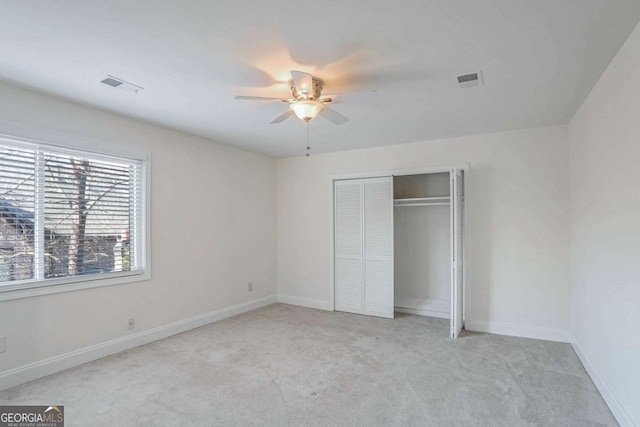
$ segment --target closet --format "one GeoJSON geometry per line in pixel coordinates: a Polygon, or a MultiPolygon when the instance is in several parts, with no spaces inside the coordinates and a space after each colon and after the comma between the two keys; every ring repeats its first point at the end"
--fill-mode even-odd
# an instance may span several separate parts
{"type": "Polygon", "coordinates": [[[334,288],[335,310],[380,317],[393,318],[396,311],[446,318],[450,319],[450,335],[455,338],[463,327],[464,250],[465,196],[464,170],[460,168],[446,168],[427,173],[397,173],[390,176],[334,180],[334,288]]]}

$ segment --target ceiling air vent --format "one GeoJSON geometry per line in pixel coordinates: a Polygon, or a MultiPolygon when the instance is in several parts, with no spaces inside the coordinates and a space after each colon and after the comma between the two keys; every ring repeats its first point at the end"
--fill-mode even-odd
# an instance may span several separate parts
{"type": "Polygon", "coordinates": [[[116,77],[107,74],[107,78],[104,79],[100,82],[109,86],[123,90],[123,91],[136,93],[140,90],[144,89],[143,87],[130,83],[116,77]]]}
{"type": "Polygon", "coordinates": [[[482,85],[482,76],[480,71],[475,73],[466,74],[457,76],[457,80],[461,88],[475,87],[482,85]]]}

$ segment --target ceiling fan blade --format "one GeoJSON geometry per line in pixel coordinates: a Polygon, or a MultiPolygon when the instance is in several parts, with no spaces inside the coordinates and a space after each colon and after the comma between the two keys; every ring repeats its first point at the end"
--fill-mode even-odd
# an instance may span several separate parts
{"type": "Polygon", "coordinates": [[[331,99],[331,102],[338,103],[374,103],[378,101],[378,96],[377,91],[371,90],[373,91],[355,92],[351,92],[334,94],[328,95],[323,95],[321,99],[327,98],[331,99]]]}
{"type": "Polygon", "coordinates": [[[326,119],[337,125],[341,125],[347,122],[349,119],[345,116],[333,109],[327,106],[326,105],[320,113],[321,116],[326,119]]]}
{"type": "Polygon", "coordinates": [[[235,96],[234,99],[237,100],[243,100],[264,101],[277,101],[288,102],[291,100],[281,98],[267,97],[247,96],[235,96]]]}
{"type": "Polygon", "coordinates": [[[293,111],[291,109],[287,109],[287,110],[278,116],[273,120],[269,123],[272,124],[277,124],[282,122],[288,118],[292,115],[293,115],[293,111]]]}
{"type": "Polygon", "coordinates": [[[293,82],[297,92],[300,94],[310,95],[313,94],[313,80],[312,75],[307,73],[295,70],[291,70],[291,74],[293,82]]]}

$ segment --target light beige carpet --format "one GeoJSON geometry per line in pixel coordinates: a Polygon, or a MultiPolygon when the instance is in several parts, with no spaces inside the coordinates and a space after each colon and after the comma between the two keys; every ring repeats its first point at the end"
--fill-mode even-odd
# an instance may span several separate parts
{"type": "Polygon", "coordinates": [[[280,304],[271,306],[238,316],[53,375],[0,393],[0,404],[64,404],[67,426],[222,426],[245,425],[266,426],[391,425],[439,426],[581,426],[616,425],[613,417],[584,370],[570,345],[558,343],[485,334],[468,333],[457,340],[447,339],[448,321],[401,314],[394,320],[314,310],[280,304]]]}

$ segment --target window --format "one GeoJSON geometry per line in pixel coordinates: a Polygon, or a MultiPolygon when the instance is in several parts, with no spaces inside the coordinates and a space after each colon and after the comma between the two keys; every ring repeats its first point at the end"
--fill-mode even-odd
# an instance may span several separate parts
{"type": "Polygon", "coordinates": [[[99,154],[0,138],[0,292],[91,280],[143,274],[145,270],[145,161],[99,154]]]}

